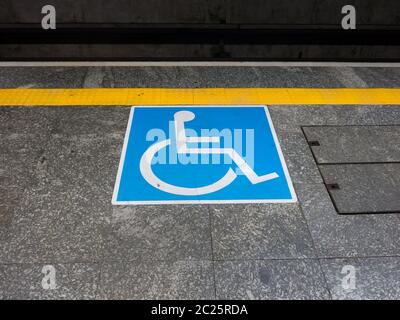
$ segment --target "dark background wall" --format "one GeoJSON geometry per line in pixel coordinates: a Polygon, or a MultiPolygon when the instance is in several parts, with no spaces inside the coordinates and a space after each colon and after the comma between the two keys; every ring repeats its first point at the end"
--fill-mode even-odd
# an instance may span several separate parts
{"type": "Polygon", "coordinates": [[[86,60],[95,59],[118,60],[335,60],[358,61],[400,61],[400,0],[212,0],[0,0],[0,60],[33,60],[37,59],[54,60],[86,60]],[[341,30],[341,8],[347,4],[355,5],[357,12],[357,31],[341,30]],[[57,30],[41,30],[41,8],[47,4],[53,4],[57,10],[57,30]]]}

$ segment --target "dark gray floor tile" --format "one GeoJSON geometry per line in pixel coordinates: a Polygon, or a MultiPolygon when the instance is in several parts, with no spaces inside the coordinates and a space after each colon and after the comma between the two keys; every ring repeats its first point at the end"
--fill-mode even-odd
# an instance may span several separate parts
{"type": "Polygon", "coordinates": [[[7,67],[3,68],[0,68],[0,87],[3,88],[77,88],[82,87],[83,81],[87,71],[87,68],[81,67],[7,67]]]}
{"type": "Polygon", "coordinates": [[[400,162],[400,126],[324,126],[320,127],[304,127],[304,132],[308,141],[318,141],[320,145],[312,147],[313,152],[319,164],[328,163],[342,163],[385,162],[400,162]]]}
{"type": "Polygon", "coordinates": [[[277,135],[280,142],[283,154],[293,183],[322,183],[323,181],[310,149],[302,131],[296,132],[286,132],[280,129],[277,129],[277,135]]]}
{"type": "Polygon", "coordinates": [[[20,67],[0,68],[0,79],[1,87],[6,88],[24,87],[29,88],[64,88],[87,87],[93,88],[102,87],[179,87],[183,88],[212,87],[279,87],[330,88],[353,87],[399,87],[400,77],[398,68],[377,68],[303,67],[249,67],[199,66],[157,67],[152,67],[20,67]]]}
{"type": "Polygon", "coordinates": [[[388,256],[396,256],[400,255],[400,220],[397,214],[348,215],[339,215],[334,208],[327,192],[324,186],[319,184],[313,185],[300,184],[295,186],[299,200],[313,238],[319,256],[321,257],[388,256]]]}
{"type": "Polygon", "coordinates": [[[357,68],[351,67],[323,67],[318,70],[322,70],[327,73],[332,77],[334,77],[340,84],[341,82],[342,87],[353,88],[367,88],[368,84],[357,74],[357,68]]]}
{"type": "Polygon", "coordinates": [[[23,189],[9,186],[4,187],[0,185],[0,243],[6,239],[9,235],[8,230],[10,226],[13,214],[14,207],[17,206],[19,200],[23,193],[23,189]]]}
{"type": "Polygon", "coordinates": [[[0,134],[0,186],[7,186],[23,188],[36,184],[38,180],[36,174],[35,168],[40,160],[40,157],[43,152],[45,141],[41,135],[31,134],[26,134],[13,133],[9,134],[0,134]]]}
{"type": "MultiPolygon", "coordinates": [[[[163,206],[111,207],[111,197],[130,108],[19,108],[0,108],[0,250],[1,298],[72,298],[148,299],[153,298],[206,299],[214,298],[212,256],[216,259],[217,298],[294,299],[329,298],[318,262],[313,260],[259,261],[240,261],[240,259],[273,259],[386,256],[400,256],[400,215],[341,216],[336,213],[319,175],[300,126],[314,125],[400,125],[400,106],[274,106],[270,110],[304,214],[298,204],[261,205],[163,206]],[[41,263],[55,260],[60,288],[43,294],[41,286],[41,265],[7,265],[3,263],[41,263]],[[100,291],[96,285],[100,272],[93,261],[109,261],[104,263],[100,291]],[[89,264],[67,264],[87,261],[89,264]]],[[[0,81],[3,87],[117,87],[291,87],[397,86],[398,70],[352,70],[333,72],[327,68],[231,68],[217,67],[182,68],[150,68],[93,68],[88,73],[86,68],[13,68],[0,70],[0,81]]],[[[334,298],[398,298],[398,258],[372,259],[351,259],[360,272],[358,289],[350,294],[335,287],[339,268],[346,261],[323,259],[324,267],[334,298]]]]}
{"type": "Polygon", "coordinates": [[[122,260],[170,260],[191,259],[195,260],[212,259],[211,247],[209,213],[206,206],[186,205],[159,205],[157,206],[144,206],[114,207],[112,217],[109,225],[107,228],[107,247],[105,259],[111,261],[122,260]]]}
{"type": "Polygon", "coordinates": [[[317,106],[288,106],[282,105],[280,106],[270,106],[269,109],[274,124],[279,130],[279,127],[286,132],[291,131],[298,132],[300,126],[327,125],[400,125],[400,106],[351,106],[339,105],[335,106],[331,105],[317,106]]]}
{"type": "Polygon", "coordinates": [[[58,113],[58,108],[50,107],[20,107],[16,106],[8,107],[0,107],[0,134],[24,134],[28,135],[45,136],[51,132],[53,123],[57,117],[58,113]]]}
{"type": "Polygon", "coordinates": [[[218,299],[248,299],[252,300],[273,299],[294,299],[298,300],[303,299],[329,299],[329,293],[318,261],[314,260],[258,260],[256,261],[217,261],[215,266],[216,292],[218,299]]]}
{"type": "Polygon", "coordinates": [[[113,72],[112,67],[106,67],[95,66],[91,67],[87,67],[87,72],[84,79],[82,87],[87,88],[113,87],[114,83],[114,76],[113,72]]]}
{"type": "Polygon", "coordinates": [[[9,237],[8,231],[11,221],[13,208],[10,206],[8,206],[0,204],[0,244],[7,239],[8,235],[9,237]]]}
{"type": "Polygon", "coordinates": [[[352,213],[400,213],[400,163],[380,163],[376,164],[359,164],[337,165],[321,165],[320,169],[326,185],[336,185],[336,188],[329,188],[329,192],[334,202],[339,213],[345,214],[352,213]]]}
{"type": "Polygon", "coordinates": [[[129,207],[121,208],[111,206],[111,200],[123,138],[123,133],[107,133],[103,134],[83,134],[79,135],[53,134],[44,147],[43,153],[37,163],[34,171],[38,181],[36,186],[25,189],[18,206],[11,212],[6,210],[5,217],[10,223],[4,231],[4,236],[8,239],[0,251],[0,262],[21,262],[40,261],[44,259],[73,262],[78,261],[96,261],[104,256],[109,260],[122,259],[153,258],[166,259],[170,258],[199,259],[211,258],[209,215],[206,207],[186,206],[129,207]]]}
{"type": "Polygon", "coordinates": [[[0,205],[15,206],[18,202],[19,199],[22,193],[22,189],[21,191],[20,188],[13,186],[2,186],[0,183],[0,205]]]}
{"type": "Polygon", "coordinates": [[[101,286],[98,298],[103,299],[206,299],[215,299],[214,290],[212,264],[210,261],[175,261],[173,262],[126,262],[104,263],[102,268],[101,277],[101,286]]]}
{"type": "Polygon", "coordinates": [[[100,134],[118,132],[125,132],[129,117],[130,107],[102,107],[98,106],[94,107],[84,107],[74,106],[72,107],[0,107],[0,134],[32,134],[45,137],[53,133],[74,135],[81,134],[100,134]]]}
{"type": "Polygon", "coordinates": [[[305,221],[297,204],[262,204],[258,205],[210,205],[212,216],[213,248],[215,259],[254,259],[277,258],[291,258],[314,257],[314,252],[313,245],[305,221]]]}
{"type": "Polygon", "coordinates": [[[124,137],[124,133],[120,132],[116,133],[105,132],[101,134],[83,134],[79,135],[59,134],[54,134],[50,137],[45,146],[41,157],[36,169],[36,174],[40,179],[40,183],[45,184],[49,183],[62,186],[66,189],[76,186],[80,186],[87,193],[97,191],[97,195],[107,201],[110,201],[116,175],[124,137]]]}
{"type": "Polygon", "coordinates": [[[333,88],[343,86],[336,76],[329,72],[321,68],[276,67],[204,67],[115,67],[112,69],[113,77],[112,81],[103,81],[104,85],[119,87],[176,87],[180,88],[235,87],[329,87],[333,88]]]}
{"type": "Polygon", "coordinates": [[[89,193],[85,188],[77,185],[72,188],[47,184],[49,185],[34,187],[25,190],[24,195],[19,201],[18,205],[8,212],[8,225],[4,231],[5,235],[0,247],[0,263],[34,263],[44,261],[72,262],[97,261],[102,258],[107,238],[103,235],[103,229],[107,222],[111,213],[110,195],[103,193],[89,193]]]}
{"type": "Polygon", "coordinates": [[[42,264],[16,264],[0,265],[0,297],[3,299],[41,299],[66,299],[70,300],[75,299],[95,299],[100,273],[100,267],[95,264],[51,264],[44,263],[42,264]],[[43,269],[46,265],[51,265],[55,272],[54,283],[47,279],[49,274],[47,269],[43,269]]]}
{"type": "Polygon", "coordinates": [[[308,155],[312,157],[312,154],[309,148],[307,141],[304,136],[302,132],[300,126],[297,132],[286,131],[285,128],[279,127],[275,125],[277,136],[281,146],[281,148],[284,154],[291,153],[291,154],[308,155]]]}
{"type": "MultiPolygon", "coordinates": [[[[97,261],[101,259],[104,253],[107,229],[112,212],[111,198],[118,164],[120,150],[124,134],[107,133],[103,135],[52,135],[41,148],[43,148],[41,156],[29,170],[35,177],[37,183],[26,186],[19,198],[18,203],[11,211],[7,211],[7,217],[9,224],[5,230],[4,240],[0,249],[0,262],[7,263],[20,263],[37,262],[45,260],[66,262],[97,261]]],[[[14,166],[18,168],[17,164],[25,169],[24,162],[17,159],[14,166]]],[[[17,175],[23,177],[25,172],[21,170],[17,175]]]]}
{"type": "Polygon", "coordinates": [[[322,183],[323,181],[316,165],[312,156],[307,154],[303,155],[300,154],[286,153],[285,156],[286,163],[293,183],[322,183]]]}
{"type": "Polygon", "coordinates": [[[395,300],[400,300],[400,258],[389,257],[387,258],[365,258],[343,259],[336,259],[322,260],[321,262],[333,299],[350,299],[395,300]],[[348,281],[350,274],[354,269],[354,282],[348,281]]]}
{"type": "MultiPolygon", "coordinates": [[[[338,106],[333,106],[336,115],[326,121],[328,125],[400,125],[400,106],[396,105],[390,106],[381,105],[363,106],[365,105],[357,106],[338,106]]],[[[324,106],[322,106],[320,111],[324,111],[324,106]]],[[[325,115],[329,118],[329,113],[325,115]]]]}
{"type": "Polygon", "coordinates": [[[282,87],[313,88],[322,88],[326,87],[333,88],[344,87],[337,77],[323,68],[303,67],[254,67],[254,72],[258,75],[259,87],[282,87]]]}
{"type": "Polygon", "coordinates": [[[120,132],[125,133],[129,117],[130,107],[61,107],[56,109],[57,111],[56,118],[53,124],[53,133],[70,135],[85,134],[97,134],[118,133],[120,132]]]}
{"type": "Polygon", "coordinates": [[[253,69],[248,67],[115,67],[112,69],[114,77],[113,85],[116,87],[150,87],[185,88],[242,87],[260,87],[259,79],[253,69]]]}

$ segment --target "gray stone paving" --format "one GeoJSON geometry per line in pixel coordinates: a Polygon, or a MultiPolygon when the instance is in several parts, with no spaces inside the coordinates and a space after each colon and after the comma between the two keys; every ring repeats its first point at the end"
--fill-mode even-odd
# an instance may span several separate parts
{"type": "Polygon", "coordinates": [[[357,164],[335,165],[325,165],[320,167],[321,173],[324,177],[324,180],[327,185],[338,185],[337,190],[329,186],[328,190],[335,204],[338,211],[343,214],[350,213],[378,213],[393,212],[400,213],[400,163],[379,163],[377,164],[357,164]]]}
{"type": "MultiPolygon", "coordinates": [[[[0,107],[0,299],[311,299],[400,299],[400,214],[339,215],[333,206],[302,130],[302,126],[323,125],[356,125],[363,129],[367,125],[400,125],[400,106],[271,106],[270,111],[299,200],[297,204],[200,205],[180,205],[112,207],[111,198],[129,111],[126,107],[21,108],[17,107],[0,107]],[[43,265],[53,265],[56,270],[57,289],[52,290],[42,289],[43,265]],[[342,270],[347,264],[356,268],[356,288],[344,290],[341,285],[343,277],[342,270]]],[[[224,87],[400,87],[400,69],[364,68],[193,68],[185,67],[163,68],[51,68],[47,70],[36,68],[0,68],[0,87],[224,87]]],[[[390,143],[394,135],[386,134],[381,142],[390,143]]]]}
{"type": "Polygon", "coordinates": [[[301,207],[305,217],[315,245],[318,257],[322,258],[331,257],[352,257],[399,256],[400,252],[400,228],[399,224],[400,218],[398,214],[389,214],[381,215],[377,214],[367,215],[338,215],[333,205],[325,188],[319,184],[299,184],[295,186],[300,202],[301,207]]]}
{"type": "Polygon", "coordinates": [[[222,299],[308,299],[329,299],[330,295],[325,282],[321,266],[317,260],[258,260],[220,261],[216,262],[216,284],[217,296],[222,299]]]}
{"type": "Polygon", "coordinates": [[[397,257],[389,257],[385,258],[364,258],[342,259],[325,259],[321,261],[322,267],[327,280],[329,289],[333,299],[393,299],[398,300],[400,292],[400,259],[397,257]],[[354,266],[356,271],[359,276],[355,284],[355,289],[344,289],[340,284],[342,280],[339,274],[342,276],[342,270],[344,265],[350,265],[354,266]]]}
{"type": "Polygon", "coordinates": [[[318,164],[323,164],[360,163],[366,163],[377,162],[381,163],[388,162],[400,162],[400,126],[320,126],[318,127],[304,127],[303,129],[308,141],[318,141],[320,145],[311,147],[311,148],[318,164]]]}

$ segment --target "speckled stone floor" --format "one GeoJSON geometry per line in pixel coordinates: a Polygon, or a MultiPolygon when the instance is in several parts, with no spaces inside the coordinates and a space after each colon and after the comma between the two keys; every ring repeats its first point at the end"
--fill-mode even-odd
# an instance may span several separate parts
{"type": "MultiPolygon", "coordinates": [[[[354,151],[359,161],[372,158],[373,152],[384,162],[400,163],[399,145],[400,106],[270,106],[270,111],[299,200],[296,204],[186,205],[136,206],[115,207],[110,204],[129,112],[128,107],[0,107],[0,299],[300,299],[400,299],[400,214],[395,212],[364,214],[339,214],[321,174],[321,166],[331,158],[338,162],[349,163],[347,152],[354,151]],[[56,271],[56,290],[43,290],[43,265],[53,265],[56,271]],[[348,134],[326,134],[308,129],[316,126],[356,128],[348,134]],[[343,266],[355,267],[355,288],[343,288],[343,266]],[[317,137],[335,147],[318,154],[308,143],[317,137]],[[366,144],[352,148],[345,139],[362,140],[366,144]]],[[[129,67],[33,68],[0,68],[0,88],[99,87],[299,87],[325,88],[354,87],[400,87],[400,68],[266,67],[129,67]]],[[[386,183],[399,175],[397,168],[388,166],[385,173],[372,181],[360,179],[358,192],[334,196],[344,209],[353,210],[355,198],[363,198],[372,187],[386,195],[393,191],[386,183]]],[[[364,204],[377,211],[388,206],[388,201],[383,198],[364,204]]],[[[355,183],[344,179],[343,185],[355,183]]]]}

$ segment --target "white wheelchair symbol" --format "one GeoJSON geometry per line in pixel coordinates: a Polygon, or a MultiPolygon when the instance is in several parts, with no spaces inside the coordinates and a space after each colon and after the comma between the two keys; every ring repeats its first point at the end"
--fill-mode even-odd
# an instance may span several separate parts
{"type": "MultiPolygon", "coordinates": [[[[187,143],[220,143],[220,137],[187,137],[185,131],[185,122],[191,122],[195,117],[195,113],[188,111],[180,111],[174,114],[174,125],[175,129],[177,153],[180,154],[222,154],[230,156],[233,161],[253,185],[280,177],[276,172],[258,176],[242,157],[232,148],[194,148],[188,147],[187,143]]],[[[154,173],[151,166],[153,157],[161,150],[172,144],[171,139],[167,139],[156,143],[149,147],[143,155],[140,161],[140,170],[143,177],[149,184],[158,189],[171,194],[188,196],[193,195],[202,195],[212,193],[222,189],[231,184],[238,176],[233,169],[229,168],[225,175],[220,179],[214,183],[205,186],[192,188],[184,187],[168,184],[157,177],[154,173]]]]}

